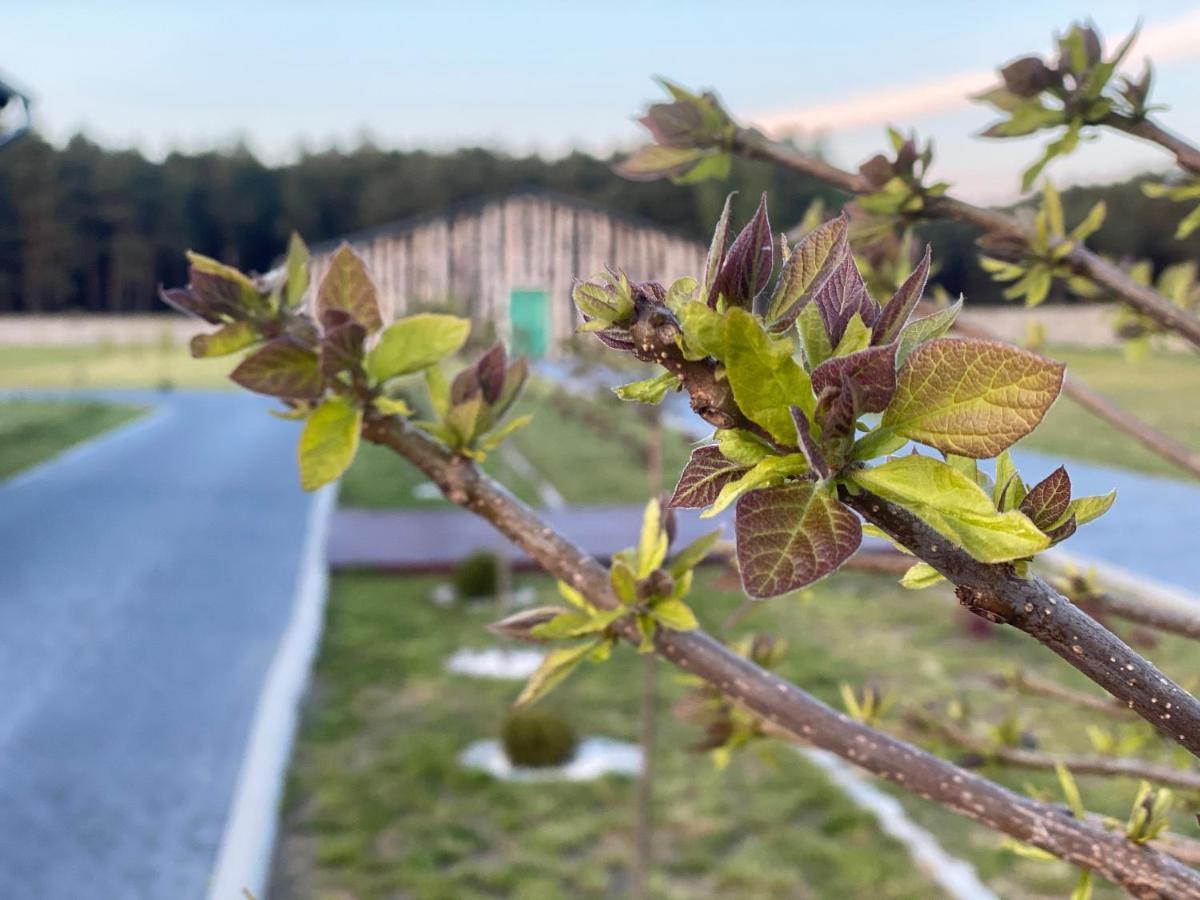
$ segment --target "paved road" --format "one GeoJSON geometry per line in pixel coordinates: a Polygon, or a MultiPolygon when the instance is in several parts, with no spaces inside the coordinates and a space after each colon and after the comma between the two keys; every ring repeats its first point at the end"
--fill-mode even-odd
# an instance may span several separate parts
{"type": "MultiPolygon", "coordinates": [[[[290,613],[311,498],[299,491],[294,462],[295,427],[264,414],[268,404],[245,394],[177,394],[151,398],[161,406],[149,417],[0,488],[0,742],[0,897],[64,900],[76,898],[202,898],[217,852],[263,679],[290,613]]],[[[150,396],[119,395],[137,402],[150,396]]]]}

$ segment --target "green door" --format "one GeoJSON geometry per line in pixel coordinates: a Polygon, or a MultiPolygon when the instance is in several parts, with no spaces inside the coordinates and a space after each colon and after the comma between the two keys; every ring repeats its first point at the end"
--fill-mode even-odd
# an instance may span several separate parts
{"type": "Polygon", "coordinates": [[[549,345],[549,318],[548,293],[543,290],[517,289],[512,291],[510,301],[510,321],[514,354],[523,354],[534,359],[544,357],[549,345]]]}

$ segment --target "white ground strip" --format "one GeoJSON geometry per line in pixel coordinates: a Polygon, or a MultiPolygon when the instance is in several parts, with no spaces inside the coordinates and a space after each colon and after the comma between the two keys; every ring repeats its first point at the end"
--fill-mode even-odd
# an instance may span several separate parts
{"type": "Polygon", "coordinates": [[[589,781],[611,774],[636,777],[642,770],[642,753],[638,745],[609,738],[591,736],[581,740],[572,759],[563,766],[537,768],[513,766],[499,741],[495,740],[483,740],[472,743],[460,754],[459,761],[465,767],[484,771],[498,779],[518,782],[575,781],[589,781]]]}
{"type": "Polygon", "coordinates": [[[895,798],[884,792],[859,775],[851,766],[832,753],[814,748],[797,748],[799,752],[822,769],[830,779],[857,805],[874,815],[883,831],[904,845],[914,862],[952,897],[962,900],[998,900],[997,896],[984,885],[970,864],[947,853],[930,834],[909,819],[902,806],[895,798]]]}
{"type": "Polygon", "coordinates": [[[312,663],[320,638],[328,578],[325,545],[338,487],[336,483],[318,491],[311,506],[295,594],[292,618],[280,641],[263,686],[210,883],[209,900],[233,900],[244,897],[244,889],[261,898],[265,894],[277,830],[280,800],[298,721],[298,710],[307,687],[312,663]]]}
{"type": "Polygon", "coordinates": [[[541,650],[497,648],[481,649],[467,649],[463,648],[448,657],[444,664],[445,670],[453,674],[482,678],[522,681],[528,678],[539,667],[545,655],[541,650]]]}

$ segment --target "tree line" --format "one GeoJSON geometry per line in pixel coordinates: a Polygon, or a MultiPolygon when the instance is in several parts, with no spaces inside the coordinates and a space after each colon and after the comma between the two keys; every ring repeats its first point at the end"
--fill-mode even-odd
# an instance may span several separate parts
{"type": "MultiPolygon", "coordinates": [[[[729,183],[739,187],[737,216],[748,217],[762,190],[770,193],[779,229],[799,221],[814,199],[836,208],[846,196],[813,179],[753,161],[736,160],[730,182],[675,185],[665,182],[630,183],[611,172],[612,161],[577,152],[553,161],[474,148],[441,153],[385,150],[366,144],[353,151],[306,153],[288,165],[268,166],[243,147],[195,154],[173,153],[157,162],[135,151],[108,149],[78,135],[60,149],[34,134],[12,143],[0,156],[0,312],[157,312],[157,285],[178,283],[186,274],[177,249],[184,246],[252,271],[270,267],[294,229],[313,243],[476,197],[532,187],[553,190],[647,219],[706,241],[729,183]]],[[[1065,192],[1067,216],[1082,215],[1097,198],[1107,200],[1111,215],[1093,241],[1094,248],[1117,257],[1150,258],[1159,266],[1200,254],[1200,238],[1182,243],[1172,237],[1181,211],[1169,203],[1144,197],[1137,180],[1065,192]]],[[[976,267],[972,230],[952,222],[921,226],[942,264],[936,279],[952,294],[963,292],[977,303],[998,297],[995,285],[976,267]]]]}

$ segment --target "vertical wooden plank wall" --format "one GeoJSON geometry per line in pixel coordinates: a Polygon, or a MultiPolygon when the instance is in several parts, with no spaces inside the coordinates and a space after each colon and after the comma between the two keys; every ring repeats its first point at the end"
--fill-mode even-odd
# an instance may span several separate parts
{"type": "MultiPolygon", "coordinates": [[[[351,239],[351,245],[363,256],[379,288],[385,316],[391,318],[423,309],[444,309],[492,323],[498,336],[508,338],[508,302],[513,288],[546,289],[551,297],[551,334],[554,345],[570,338],[579,320],[569,297],[573,280],[601,273],[607,265],[621,266],[633,280],[656,280],[666,284],[683,275],[700,275],[706,250],[697,242],[578,203],[561,201],[549,195],[519,194],[392,229],[382,229],[363,239],[351,239]]],[[[326,272],[333,247],[313,257],[314,284],[326,272]]]]}

